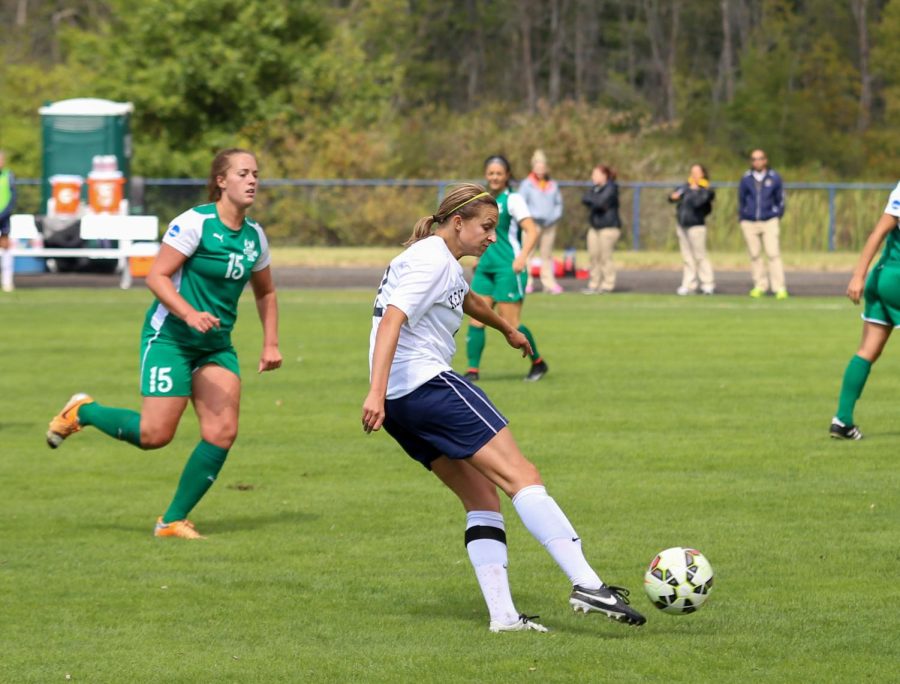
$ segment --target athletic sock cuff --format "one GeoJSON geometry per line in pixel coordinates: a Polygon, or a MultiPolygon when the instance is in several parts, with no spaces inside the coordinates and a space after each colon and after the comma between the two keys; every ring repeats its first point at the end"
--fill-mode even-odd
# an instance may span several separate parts
{"type": "Polygon", "coordinates": [[[520,490],[513,496],[512,501],[513,505],[525,498],[530,496],[539,495],[547,496],[546,488],[542,485],[532,485],[523,488],[520,490]]]}
{"type": "Polygon", "coordinates": [[[864,364],[867,368],[872,366],[872,361],[868,360],[856,354],[851,361],[858,364],[860,363],[864,364]]]}
{"type": "Polygon", "coordinates": [[[492,511],[469,511],[466,517],[466,525],[467,529],[474,526],[488,526],[498,528],[502,530],[505,529],[503,516],[501,513],[492,511]]]}
{"type": "Polygon", "coordinates": [[[229,449],[217,446],[204,440],[201,440],[196,447],[195,452],[209,459],[219,463],[224,463],[229,452],[229,449]]]}

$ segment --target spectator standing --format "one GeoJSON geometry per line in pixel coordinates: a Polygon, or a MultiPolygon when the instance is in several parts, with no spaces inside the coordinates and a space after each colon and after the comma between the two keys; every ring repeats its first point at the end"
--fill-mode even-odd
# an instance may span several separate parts
{"type": "Polygon", "coordinates": [[[782,300],[788,298],[779,246],[780,220],[785,210],[785,202],[781,177],[768,167],[767,156],[763,150],[757,149],[750,154],[751,167],[741,179],[738,190],[738,200],[740,224],[746,241],[751,262],[752,288],[749,295],[755,298],[763,296],[770,288],[777,299],[782,300]],[[764,250],[768,263],[768,268],[761,258],[764,250]]]}
{"type": "Polygon", "coordinates": [[[615,286],[616,272],[612,256],[617,242],[621,234],[621,222],[619,214],[619,201],[615,170],[605,165],[597,165],[592,172],[593,187],[582,196],[582,203],[589,208],[588,218],[590,227],[587,236],[587,246],[590,258],[590,277],[589,286],[583,290],[584,294],[600,294],[613,292],[615,286]]]}
{"type": "MultiPolygon", "coordinates": [[[[546,155],[542,150],[536,149],[531,159],[532,171],[519,185],[518,191],[523,197],[539,230],[539,253],[541,261],[540,278],[543,291],[555,295],[564,291],[555,279],[552,253],[556,234],[556,225],[562,216],[563,202],[558,184],[550,178],[546,155]]],[[[533,280],[529,267],[526,293],[533,293],[533,280]]]]}
{"type": "Polygon", "coordinates": [[[706,251],[707,230],[704,219],[711,213],[715,192],[711,189],[707,169],[699,164],[693,164],[687,183],[675,189],[669,196],[669,201],[676,203],[677,234],[683,262],[683,276],[681,285],[677,290],[678,295],[688,295],[696,292],[699,284],[700,290],[703,294],[712,295],[715,289],[714,273],[706,251]]]}
{"type": "Polygon", "coordinates": [[[5,165],[5,152],[0,149],[0,271],[2,271],[2,291],[7,292],[13,291],[13,257],[9,251],[10,218],[15,209],[16,201],[16,190],[14,174],[5,165]]]}

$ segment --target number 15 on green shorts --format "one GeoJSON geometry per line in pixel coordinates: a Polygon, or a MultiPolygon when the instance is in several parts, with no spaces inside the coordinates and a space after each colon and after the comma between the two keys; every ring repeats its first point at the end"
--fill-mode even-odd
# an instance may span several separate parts
{"type": "Polygon", "coordinates": [[[141,395],[146,396],[166,396],[177,397],[190,396],[192,392],[192,376],[197,369],[208,364],[218,365],[240,376],[237,354],[232,346],[213,351],[191,348],[160,338],[155,335],[143,337],[141,347],[141,368],[140,373],[141,395]]]}

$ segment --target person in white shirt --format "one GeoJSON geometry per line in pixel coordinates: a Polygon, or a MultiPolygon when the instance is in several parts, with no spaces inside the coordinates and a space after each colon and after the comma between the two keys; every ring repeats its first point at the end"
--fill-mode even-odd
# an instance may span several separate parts
{"type": "Polygon", "coordinates": [[[463,184],[450,189],[435,215],[418,220],[405,251],[391,261],[376,295],[370,339],[370,388],[362,407],[362,427],[368,434],[383,427],[413,459],[425,466],[459,497],[466,511],[466,547],[490,614],[490,631],[547,630],[514,607],[508,582],[506,535],[497,487],[509,497],[526,528],[548,551],[574,585],[569,601],[575,610],[596,611],[622,622],[640,626],[646,619],[628,605],[628,590],[604,584],[582,554],[580,538],[553,498],[548,495],[537,469],[520,451],[503,416],[479,387],[470,383],[450,368],[456,338],[464,314],[501,332],[512,347],[526,354],[532,352],[526,336],[492,310],[489,304],[470,290],[458,260],[464,256],[480,256],[495,239],[499,214],[496,200],[478,184],[463,184]]]}

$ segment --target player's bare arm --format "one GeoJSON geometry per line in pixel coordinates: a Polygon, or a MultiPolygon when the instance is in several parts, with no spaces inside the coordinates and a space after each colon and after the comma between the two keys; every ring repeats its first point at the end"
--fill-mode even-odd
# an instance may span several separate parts
{"type": "Polygon", "coordinates": [[[463,310],[465,314],[485,325],[493,328],[502,333],[512,347],[522,350],[523,357],[531,354],[532,350],[527,338],[520,331],[513,327],[487,304],[481,296],[469,291],[466,295],[463,302],[463,310]]]}
{"type": "Polygon", "coordinates": [[[270,266],[253,273],[250,281],[254,294],[258,313],[263,329],[263,346],[258,367],[258,372],[262,372],[276,369],[282,366],[282,356],[279,349],[277,298],[270,266]]]}
{"type": "Polygon", "coordinates": [[[184,321],[190,327],[204,334],[214,328],[218,328],[221,320],[207,312],[200,312],[195,309],[179,294],[171,277],[181,268],[187,259],[185,255],[169,245],[163,243],[146,279],[147,286],[163,305],[173,314],[184,321]]]}
{"type": "Polygon", "coordinates": [[[364,401],[362,412],[362,419],[363,429],[368,433],[379,430],[384,421],[385,413],[384,406],[391,366],[395,355],[401,328],[407,321],[407,316],[403,311],[393,305],[388,305],[379,325],[375,340],[369,393],[364,401]]]}

